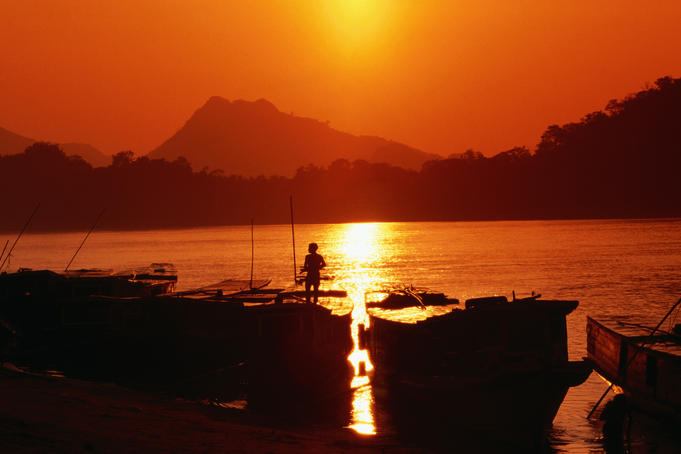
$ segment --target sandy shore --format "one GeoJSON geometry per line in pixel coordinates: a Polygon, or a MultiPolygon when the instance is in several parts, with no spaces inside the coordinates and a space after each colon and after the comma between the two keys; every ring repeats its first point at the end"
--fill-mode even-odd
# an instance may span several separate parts
{"type": "Polygon", "coordinates": [[[41,452],[97,452],[106,453],[135,452],[200,452],[287,453],[311,452],[320,453],[390,453],[425,452],[404,446],[388,438],[360,436],[349,430],[335,429],[311,429],[307,431],[291,431],[264,425],[243,412],[198,404],[128,389],[111,384],[86,382],[77,380],[30,375],[3,367],[0,371],[0,453],[41,452]]]}

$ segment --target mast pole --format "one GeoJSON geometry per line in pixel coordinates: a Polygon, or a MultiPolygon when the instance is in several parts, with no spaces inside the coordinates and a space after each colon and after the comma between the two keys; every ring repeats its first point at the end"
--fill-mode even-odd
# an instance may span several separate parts
{"type": "Polygon", "coordinates": [[[0,253],[0,260],[2,260],[2,258],[4,255],[4,253],[7,247],[9,240],[6,240],[5,244],[3,248],[2,253],[0,253]]]}
{"type": "Polygon", "coordinates": [[[19,240],[28,226],[35,214],[39,210],[40,203],[38,203],[32,213],[29,217],[13,244],[9,251],[0,265],[0,271],[2,269],[9,258],[19,240]]]}
{"type": "Polygon", "coordinates": [[[250,282],[250,286],[249,284],[251,291],[253,288],[253,283],[254,261],[254,221],[252,217],[251,222],[251,253],[252,251],[251,258],[251,265],[250,282]]]}
{"type": "Polygon", "coordinates": [[[87,233],[86,235],[70,260],[64,270],[64,272],[68,271],[69,268],[72,263],[90,235],[95,228],[98,223],[103,215],[105,211],[105,209],[103,209],[100,213],[95,222],[87,233]]]}
{"type": "Polygon", "coordinates": [[[293,256],[294,278],[294,285],[297,285],[297,273],[296,256],[295,239],[294,226],[293,203],[293,197],[294,196],[290,195],[290,210],[291,230],[292,236],[293,256]]]}

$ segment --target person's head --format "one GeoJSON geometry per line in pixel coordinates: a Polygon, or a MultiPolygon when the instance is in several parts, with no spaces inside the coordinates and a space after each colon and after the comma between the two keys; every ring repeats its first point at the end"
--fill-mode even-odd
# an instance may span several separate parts
{"type": "Polygon", "coordinates": [[[310,253],[314,253],[317,251],[318,247],[319,246],[315,243],[310,243],[308,247],[309,254],[310,253]]]}

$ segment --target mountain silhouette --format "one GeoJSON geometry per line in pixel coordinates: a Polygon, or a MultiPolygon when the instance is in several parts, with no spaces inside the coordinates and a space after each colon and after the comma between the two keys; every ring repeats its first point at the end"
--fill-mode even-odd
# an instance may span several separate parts
{"type": "Polygon", "coordinates": [[[112,161],[112,155],[108,155],[103,153],[92,145],[84,143],[64,143],[60,145],[66,155],[71,156],[77,155],[80,156],[94,167],[99,167],[108,166],[112,161]]]}
{"type": "MultiPolygon", "coordinates": [[[[83,158],[87,162],[96,167],[106,166],[111,164],[112,157],[103,153],[93,146],[88,144],[80,143],[63,143],[59,145],[66,155],[71,156],[77,155],[83,158]]],[[[22,153],[27,147],[39,141],[20,135],[0,127],[0,155],[9,155],[22,153]]]]}
{"type": "MultiPolygon", "coordinates": [[[[452,221],[530,219],[560,219],[681,217],[681,187],[678,183],[678,171],[681,167],[681,78],[662,77],[645,90],[609,102],[604,110],[588,113],[580,120],[560,125],[549,125],[534,148],[514,147],[487,158],[473,149],[426,163],[417,171],[381,163],[340,159],[326,166],[302,166],[293,177],[246,177],[192,169],[187,159],[166,160],[134,155],[131,151],[116,153],[108,166],[93,168],[82,160],[69,157],[55,144],[37,142],[18,154],[0,157],[0,193],[8,194],[0,221],[0,231],[18,231],[38,201],[42,205],[31,225],[32,230],[84,230],[104,205],[108,209],[99,229],[144,229],[246,224],[255,219],[258,224],[276,224],[289,222],[289,195],[300,202],[296,204],[296,222],[305,223],[387,221],[452,221]]],[[[245,107],[261,114],[298,121],[294,116],[281,116],[269,104],[246,103],[245,107]]],[[[374,139],[381,146],[372,152],[398,155],[409,147],[374,139]]],[[[346,135],[315,122],[320,130],[351,143],[370,139],[346,135]]],[[[254,147],[251,161],[268,163],[254,147]]]]}
{"type": "Polygon", "coordinates": [[[0,128],[0,155],[6,155],[22,153],[27,147],[35,142],[35,140],[19,135],[1,127],[0,128]]]}
{"type": "Polygon", "coordinates": [[[336,130],[324,122],[281,112],[269,101],[262,99],[252,102],[241,100],[230,101],[214,95],[192,115],[183,127],[161,145],[147,155],[151,158],[163,158],[170,161],[184,155],[196,170],[203,168],[220,169],[226,174],[235,174],[247,176],[268,175],[292,176],[299,167],[311,164],[322,167],[338,159],[356,160],[361,159],[370,162],[383,162],[411,169],[419,169],[424,162],[442,157],[424,152],[396,142],[373,136],[358,136],[336,130]]]}

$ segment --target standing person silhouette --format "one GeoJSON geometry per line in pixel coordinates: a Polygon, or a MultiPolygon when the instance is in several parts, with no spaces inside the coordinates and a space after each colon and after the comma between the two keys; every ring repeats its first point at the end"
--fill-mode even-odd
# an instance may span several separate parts
{"type": "Polygon", "coordinates": [[[318,303],[318,293],[320,282],[320,270],[326,266],[326,264],[322,256],[316,253],[318,246],[316,243],[309,243],[308,250],[309,253],[306,257],[302,271],[307,272],[305,280],[306,302],[310,304],[310,288],[314,287],[314,303],[318,303]]]}

